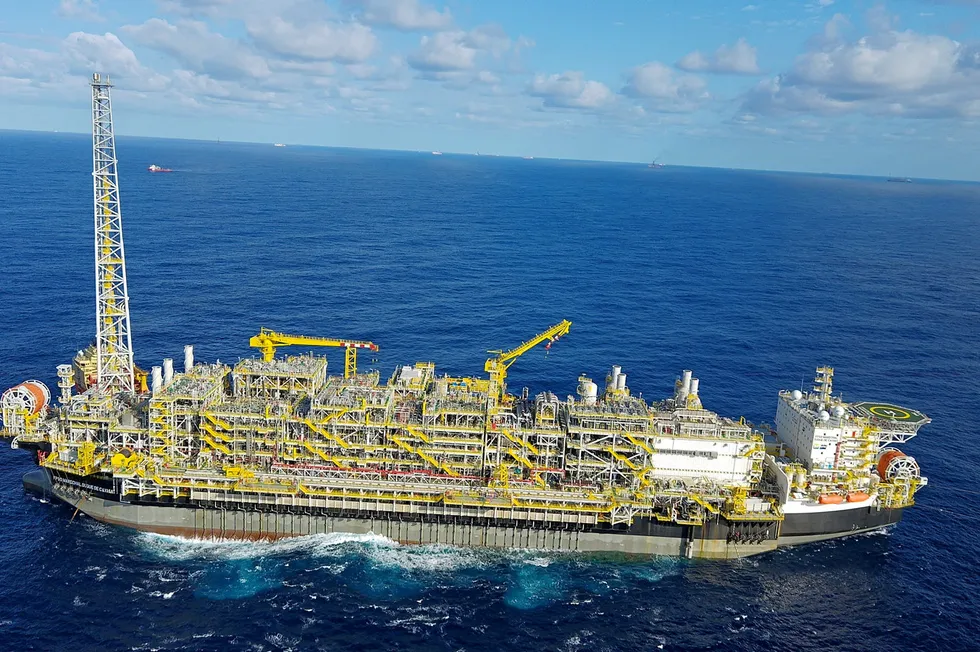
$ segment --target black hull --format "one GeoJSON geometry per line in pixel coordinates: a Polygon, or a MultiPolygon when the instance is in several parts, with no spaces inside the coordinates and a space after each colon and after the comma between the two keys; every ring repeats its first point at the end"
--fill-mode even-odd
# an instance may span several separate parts
{"type": "Polygon", "coordinates": [[[520,547],[589,552],[615,552],[714,558],[740,557],[770,551],[780,547],[835,538],[868,531],[899,522],[902,511],[864,507],[820,513],[787,514],[784,521],[730,521],[719,515],[702,525],[685,525],[638,517],[628,526],[588,525],[532,522],[494,518],[476,518],[434,513],[395,513],[362,509],[336,509],[268,504],[187,502],[175,503],[123,500],[114,489],[112,478],[82,477],[37,468],[24,476],[24,488],[57,498],[98,520],[139,530],[197,538],[274,539],[300,535],[335,532],[376,533],[406,543],[442,543],[465,546],[520,547]]]}
{"type": "Polygon", "coordinates": [[[848,533],[870,530],[897,523],[901,520],[903,509],[865,507],[841,511],[813,514],[788,514],[782,526],[781,537],[796,537],[819,536],[834,533],[843,535],[848,533]]]}

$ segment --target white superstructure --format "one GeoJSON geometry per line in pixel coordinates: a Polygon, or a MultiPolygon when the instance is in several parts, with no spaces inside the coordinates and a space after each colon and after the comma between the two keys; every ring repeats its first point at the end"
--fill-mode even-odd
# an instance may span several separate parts
{"type": "Polygon", "coordinates": [[[930,421],[926,416],[914,410],[884,403],[864,402],[849,404],[832,394],[833,368],[819,367],[817,371],[812,392],[783,390],[779,394],[775,423],[777,446],[767,461],[781,494],[781,503],[789,500],[819,502],[829,505],[841,501],[860,503],[879,492],[879,485],[894,493],[897,503],[910,498],[916,487],[925,485],[928,479],[920,477],[915,460],[889,445],[905,442],[916,434],[918,428],[930,421]]]}

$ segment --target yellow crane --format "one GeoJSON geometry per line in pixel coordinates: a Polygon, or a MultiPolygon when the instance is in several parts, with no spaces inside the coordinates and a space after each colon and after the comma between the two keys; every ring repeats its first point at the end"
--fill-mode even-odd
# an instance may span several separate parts
{"type": "Polygon", "coordinates": [[[485,371],[490,375],[490,388],[489,395],[491,401],[499,400],[500,393],[503,391],[504,383],[508,369],[519,357],[539,344],[546,341],[550,343],[567,334],[570,329],[571,321],[564,320],[509,351],[489,351],[497,356],[488,359],[485,364],[485,371]]]}
{"type": "Polygon", "coordinates": [[[297,345],[304,346],[316,346],[339,347],[345,348],[345,378],[349,378],[356,373],[356,357],[358,349],[368,349],[372,351],[378,351],[379,346],[370,341],[346,340],[285,334],[261,327],[259,334],[250,338],[249,346],[259,349],[264,361],[270,361],[274,359],[276,349],[280,347],[297,345]]]}

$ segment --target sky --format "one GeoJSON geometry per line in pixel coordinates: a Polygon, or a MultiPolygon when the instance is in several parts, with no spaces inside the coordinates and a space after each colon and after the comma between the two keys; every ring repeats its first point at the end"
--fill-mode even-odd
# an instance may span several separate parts
{"type": "Polygon", "coordinates": [[[642,162],[657,158],[666,164],[980,180],[980,0],[682,0],[32,0],[5,0],[0,15],[0,125],[8,129],[85,132],[90,129],[88,76],[98,70],[112,77],[116,134],[163,137],[642,162]]]}

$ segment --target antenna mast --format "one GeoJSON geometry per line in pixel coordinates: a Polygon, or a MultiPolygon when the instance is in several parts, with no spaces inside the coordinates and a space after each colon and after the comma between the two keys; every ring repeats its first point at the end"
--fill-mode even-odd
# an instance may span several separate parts
{"type": "Polygon", "coordinates": [[[92,77],[93,155],[94,207],[95,223],[96,319],[97,384],[103,390],[112,393],[119,391],[134,392],[134,367],[120,205],[110,97],[110,79],[96,72],[92,77]]]}

